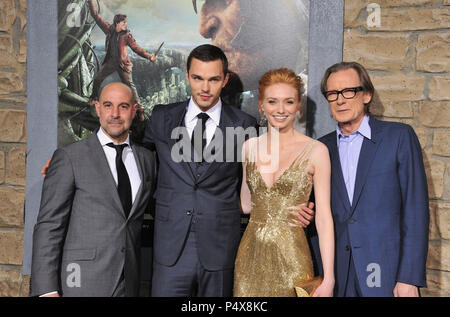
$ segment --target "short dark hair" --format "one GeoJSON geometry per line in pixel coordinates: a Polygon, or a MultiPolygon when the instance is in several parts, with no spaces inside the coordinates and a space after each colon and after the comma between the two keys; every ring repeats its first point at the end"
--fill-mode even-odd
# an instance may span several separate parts
{"type": "Polygon", "coordinates": [[[114,16],[113,23],[115,25],[116,25],[126,19],[127,19],[127,15],[123,14],[117,14],[114,16]]]}
{"type": "Polygon", "coordinates": [[[321,91],[324,96],[327,91],[327,83],[328,79],[331,74],[342,70],[353,69],[358,73],[360,81],[361,87],[362,85],[364,91],[368,92],[371,96],[371,100],[365,106],[365,113],[370,115],[370,109],[369,109],[373,99],[375,90],[368,73],[366,69],[360,64],[356,62],[341,62],[335,64],[331,66],[326,70],[321,82],[321,91]]]}
{"type": "Polygon", "coordinates": [[[199,46],[192,50],[188,57],[187,62],[187,72],[189,73],[190,68],[193,57],[203,62],[208,62],[212,61],[221,60],[222,64],[223,72],[224,76],[226,76],[228,72],[228,62],[227,58],[224,53],[219,47],[209,44],[205,44],[199,46]]]}

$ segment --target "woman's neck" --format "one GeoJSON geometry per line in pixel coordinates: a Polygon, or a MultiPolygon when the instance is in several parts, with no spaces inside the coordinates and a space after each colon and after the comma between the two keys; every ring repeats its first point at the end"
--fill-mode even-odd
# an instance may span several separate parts
{"type": "Polygon", "coordinates": [[[272,139],[272,137],[274,141],[277,140],[280,148],[284,145],[290,143],[290,142],[295,135],[296,132],[294,128],[292,127],[280,130],[269,126],[268,131],[268,138],[269,146],[272,139]]]}

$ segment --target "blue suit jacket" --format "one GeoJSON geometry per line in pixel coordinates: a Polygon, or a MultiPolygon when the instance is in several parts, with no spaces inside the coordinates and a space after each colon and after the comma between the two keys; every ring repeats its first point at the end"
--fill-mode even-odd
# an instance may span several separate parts
{"type": "Polygon", "coordinates": [[[405,124],[379,121],[371,117],[369,122],[372,132],[372,140],[364,138],[359,159],[353,201],[349,201],[340,163],[336,131],[319,139],[328,146],[332,165],[331,188],[331,205],[335,226],[336,248],[335,262],[336,280],[336,296],[343,296],[348,275],[350,256],[352,254],[362,296],[392,296],[396,282],[402,282],[419,286],[426,286],[426,261],[428,246],[429,214],[427,183],[420,146],[416,135],[411,127],[405,124]]]}
{"type": "MultiPolygon", "coordinates": [[[[154,260],[161,264],[168,266],[175,264],[181,253],[192,219],[195,218],[195,227],[199,259],[203,266],[208,270],[214,271],[233,268],[235,257],[240,239],[240,210],[239,199],[242,171],[242,163],[235,157],[231,160],[211,163],[206,171],[198,179],[194,174],[188,162],[177,162],[172,159],[171,152],[178,140],[171,138],[172,132],[175,128],[182,126],[188,103],[187,101],[168,105],[158,105],[154,108],[146,129],[144,141],[149,148],[156,150],[159,162],[157,188],[155,193],[156,205],[154,236],[154,260]]],[[[231,152],[237,155],[242,154],[238,143],[243,143],[243,140],[227,143],[225,137],[226,129],[238,127],[246,128],[257,126],[256,119],[234,107],[223,104],[219,127],[223,134],[223,153],[229,153],[227,146],[235,147],[231,152]]]]}

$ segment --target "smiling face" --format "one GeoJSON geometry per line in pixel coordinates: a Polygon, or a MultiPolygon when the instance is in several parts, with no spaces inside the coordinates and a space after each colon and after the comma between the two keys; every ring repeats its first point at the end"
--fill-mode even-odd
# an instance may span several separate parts
{"type": "Polygon", "coordinates": [[[286,83],[276,83],[278,84],[273,84],[265,88],[263,98],[259,105],[260,111],[264,111],[266,117],[269,125],[272,127],[278,128],[280,132],[286,130],[293,129],[293,124],[296,112],[300,110],[301,104],[301,100],[299,96],[299,92],[293,86],[286,83]]]}
{"type": "Polygon", "coordinates": [[[122,83],[115,82],[107,85],[103,88],[100,96],[100,100],[95,103],[96,110],[97,112],[102,130],[112,139],[117,143],[122,143],[126,140],[133,119],[137,110],[137,104],[132,102],[132,93],[129,87],[122,83]]]}
{"type": "Polygon", "coordinates": [[[223,72],[223,67],[222,62],[220,59],[212,61],[204,62],[196,58],[192,58],[191,64],[186,74],[186,77],[189,83],[192,97],[195,103],[202,111],[206,111],[216,105],[220,97],[221,92],[223,88],[227,83],[229,75],[225,75],[223,72]]]}
{"type": "MultiPolygon", "coordinates": [[[[348,134],[352,133],[358,129],[365,115],[364,105],[370,102],[371,98],[371,94],[365,91],[361,91],[356,93],[355,97],[351,99],[345,99],[340,93],[337,100],[329,103],[331,113],[333,117],[338,123],[341,128],[342,132],[348,134]]],[[[332,73],[328,78],[326,88],[327,91],[337,90],[338,91],[348,88],[361,86],[360,78],[356,70],[352,68],[349,68],[332,73]]]]}

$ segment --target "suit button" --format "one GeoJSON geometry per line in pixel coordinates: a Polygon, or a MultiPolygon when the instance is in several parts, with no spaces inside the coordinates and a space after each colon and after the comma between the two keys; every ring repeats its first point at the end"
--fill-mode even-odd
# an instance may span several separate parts
{"type": "Polygon", "coordinates": [[[189,210],[185,213],[189,216],[193,213],[191,212],[193,211],[189,210]]]}
{"type": "Polygon", "coordinates": [[[356,220],[352,218],[350,218],[348,222],[350,223],[348,224],[352,224],[356,222],[356,220]]]}
{"type": "Polygon", "coordinates": [[[121,248],[121,252],[124,253],[125,252],[125,248],[123,248],[125,247],[121,248]]]}
{"type": "Polygon", "coordinates": [[[347,245],[346,244],[345,249],[346,251],[350,251],[350,247],[347,245]]]}

